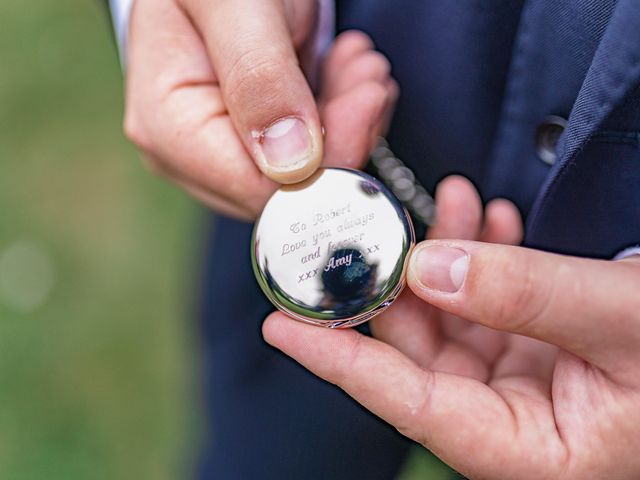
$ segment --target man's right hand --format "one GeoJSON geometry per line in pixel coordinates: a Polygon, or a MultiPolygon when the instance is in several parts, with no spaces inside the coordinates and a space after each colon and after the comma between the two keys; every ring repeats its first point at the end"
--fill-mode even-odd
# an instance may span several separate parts
{"type": "Polygon", "coordinates": [[[225,214],[244,219],[254,219],[279,183],[291,183],[304,180],[321,165],[357,168],[363,164],[375,138],[385,127],[399,89],[390,75],[390,65],[383,55],[375,51],[367,36],[358,32],[346,32],[336,39],[322,67],[319,97],[315,99],[299,61],[299,55],[315,33],[318,10],[318,0],[136,0],[132,11],[128,42],[125,129],[127,136],[142,149],[152,169],[166,176],[209,206],[225,214]]]}

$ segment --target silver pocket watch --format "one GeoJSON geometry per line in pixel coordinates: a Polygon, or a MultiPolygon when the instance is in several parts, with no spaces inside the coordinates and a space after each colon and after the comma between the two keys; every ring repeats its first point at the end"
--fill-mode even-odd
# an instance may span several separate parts
{"type": "Polygon", "coordinates": [[[279,310],[300,321],[330,328],[351,327],[367,321],[387,308],[404,288],[407,260],[416,240],[413,222],[408,208],[419,226],[431,224],[435,213],[433,198],[416,182],[414,174],[394,156],[385,141],[381,141],[373,152],[371,166],[375,169],[376,177],[360,171],[340,168],[322,168],[309,178],[297,184],[283,186],[270,198],[255,225],[251,245],[252,265],[259,284],[266,296],[279,310]]]}

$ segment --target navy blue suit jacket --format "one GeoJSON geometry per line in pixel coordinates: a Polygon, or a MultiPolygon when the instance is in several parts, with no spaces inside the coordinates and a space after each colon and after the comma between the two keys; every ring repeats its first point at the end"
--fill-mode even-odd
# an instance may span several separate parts
{"type": "MultiPolygon", "coordinates": [[[[475,183],[485,201],[498,196],[514,200],[526,218],[526,245],[557,252],[604,258],[640,241],[640,13],[637,0],[432,0],[347,0],[338,2],[338,29],[359,28],[371,34],[378,48],[389,57],[402,91],[389,139],[393,149],[431,190],[447,174],[462,173],[475,183]],[[564,116],[569,122],[556,147],[557,161],[551,166],[541,161],[536,152],[535,131],[548,115],[564,116]]],[[[331,386],[314,379],[288,359],[264,345],[259,332],[262,319],[272,309],[257,288],[249,263],[249,239],[251,226],[221,218],[216,223],[207,258],[202,299],[202,322],[211,408],[211,438],[204,455],[203,472],[217,478],[390,478],[407,448],[391,429],[363,413],[356,405],[331,386]]]]}
{"type": "Polygon", "coordinates": [[[486,200],[500,195],[514,200],[527,218],[526,245],[571,254],[609,258],[624,247],[640,242],[640,10],[635,0],[532,0],[527,2],[508,0],[461,0],[453,2],[390,1],[342,1],[341,26],[360,28],[372,34],[378,47],[390,57],[403,92],[390,136],[392,146],[431,188],[440,178],[455,171],[465,174],[475,182],[486,200]],[[568,125],[557,146],[557,162],[551,168],[536,156],[535,134],[537,126],[550,114],[568,118],[568,125]]]}

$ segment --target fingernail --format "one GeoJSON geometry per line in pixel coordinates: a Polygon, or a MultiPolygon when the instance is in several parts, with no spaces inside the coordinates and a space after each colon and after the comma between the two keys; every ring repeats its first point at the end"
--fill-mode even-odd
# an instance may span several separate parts
{"type": "Polygon", "coordinates": [[[302,167],[309,159],[313,149],[313,144],[309,130],[306,125],[301,119],[294,117],[287,117],[276,122],[265,129],[262,133],[257,136],[265,162],[270,166],[277,169],[283,169],[287,170],[302,167]]]}
{"type": "Polygon", "coordinates": [[[462,286],[464,282],[468,268],[469,258],[467,254],[464,250],[457,248],[438,245],[432,245],[421,248],[413,257],[412,262],[413,272],[420,283],[424,286],[433,290],[450,293],[457,292],[462,286]]]}

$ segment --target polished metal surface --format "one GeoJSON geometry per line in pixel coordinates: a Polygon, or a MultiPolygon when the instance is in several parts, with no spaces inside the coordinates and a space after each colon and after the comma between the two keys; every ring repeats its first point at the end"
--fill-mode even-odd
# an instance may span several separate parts
{"type": "Polygon", "coordinates": [[[269,200],[254,228],[252,246],[252,260],[255,274],[262,289],[275,306],[296,319],[332,328],[354,326],[369,319],[386,308],[403,289],[407,256],[416,241],[410,218],[403,206],[383,184],[367,174],[353,170],[328,168],[322,169],[301,184],[282,186],[269,200]]]}

